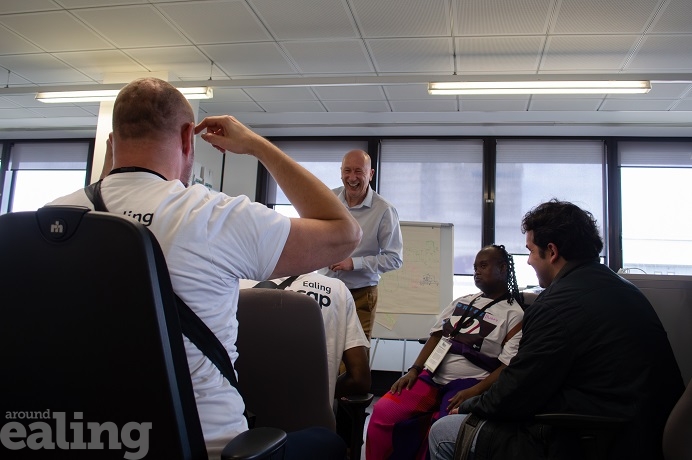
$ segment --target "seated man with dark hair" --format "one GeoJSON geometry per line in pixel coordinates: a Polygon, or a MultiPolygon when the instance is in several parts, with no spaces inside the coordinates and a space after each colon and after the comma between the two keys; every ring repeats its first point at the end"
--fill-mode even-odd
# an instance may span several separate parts
{"type": "Polygon", "coordinates": [[[615,417],[629,420],[615,439],[609,458],[650,460],[662,458],[662,433],[666,418],[683,391],[683,381],[665,331],[651,304],[639,290],[600,262],[599,257],[603,244],[593,215],[571,203],[552,200],[536,207],[524,216],[522,226],[529,255],[528,263],[535,269],[541,287],[546,288],[525,311],[520,344],[516,355],[489,389],[477,397],[462,403],[458,410],[459,414],[442,418],[432,426],[429,438],[431,457],[437,459],[454,459],[456,441],[461,427],[480,427],[462,446],[470,449],[475,459],[582,459],[575,431],[542,425],[533,419],[539,413],[572,413],[615,417]]]}

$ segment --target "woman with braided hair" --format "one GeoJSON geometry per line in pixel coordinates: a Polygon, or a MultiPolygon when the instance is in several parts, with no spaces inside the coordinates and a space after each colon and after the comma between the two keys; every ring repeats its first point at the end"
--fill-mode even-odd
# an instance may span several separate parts
{"type": "Polygon", "coordinates": [[[494,381],[516,352],[521,336],[521,322],[523,317],[522,300],[517,284],[513,260],[502,245],[490,245],[479,250],[474,263],[474,283],[482,292],[460,297],[443,310],[430,332],[430,336],[413,365],[373,407],[366,438],[366,456],[367,460],[397,459],[429,459],[427,434],[433,422],[454,410],[464,401],[485,391],[494,381]]]}

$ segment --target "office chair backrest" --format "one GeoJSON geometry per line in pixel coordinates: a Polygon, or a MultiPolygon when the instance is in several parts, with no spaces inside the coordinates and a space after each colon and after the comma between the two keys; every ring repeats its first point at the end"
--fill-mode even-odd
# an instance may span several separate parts
{"type": "Polygon", "coordinates": [[[0,380],[0,429],[6,430],[0,438],[0,451],[10,452],[10,458],[128,458],[207,459],[206,453],[166,265],[157,242],[146,228],[131,219],[112,214],[91,212],[84,208],[48,207],[36,211],[0,215],[0,360],[3,376],[0,380]]]}
{"type": "Polygon", "coordinates": [[[313,298],[297,292],[272,289],[240,289],[237,317],[239,324],[237,347],[239,356],[235,364],[238,375],[239,387],[249,411],[256,415],[255,427],[270,426],[292,431],[312,426],[321,426],[335,430],[335,418],[329,395],[328,372],[324,324],[319,307],[313,298]]]}
{"type": "Polygon", "coordinates": [[[665,460],[687,460],[692,459],[692,382],[688,383],[685,391],[676,404],[668,417],[663,434],[663,452],[665,460]]]}

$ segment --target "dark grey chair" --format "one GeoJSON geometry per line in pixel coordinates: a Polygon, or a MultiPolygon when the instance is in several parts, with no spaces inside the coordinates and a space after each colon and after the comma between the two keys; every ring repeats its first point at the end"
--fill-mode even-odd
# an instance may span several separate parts
{"type": "Polygon", "coordinates": [[[237,316],[239,324],[237,346],[239,355],[236,365],[240,390],[248,407],[256,417],[255,427],[276,427],[288,432],[315,426],[321,426],[335,431],[335,416],[330,402],[326,345],[323,319],[317,303],[310,297],[294,291],[260,288],[240,290],[237,316]]]}
{"type": "Polygon", "coordinates": [[[663,452],[665,460],[687,460],[692,459],[692,382],[688,383],[685,391],[676,404],[668,417],[663,434],[663,452]]]}
{"type": "MultiPolygon", "coordinates": [[[[4,427],[11,423],[13,437],[0,448],[9,450],[1,456],[16,459],[28,458],[113,459],[131,458],[206,459],[207,455],[195,402],[178,316],[165,260],[155,239],[146,227],[128,218],[74,207],[47,207],[34,212],[11,213],[0,216],[0,357],[3,375],[0,381],[0,412],[5,416],[4,427]],[[94,433],[94,427],[109,432],[100,436],[94,433]]],[[[273,453],[281,454],[286,436],[282,430],[268,428],[259,431],[251,430],[235,438],[227,448],[225,459],[267,458],[273,453]]]]}

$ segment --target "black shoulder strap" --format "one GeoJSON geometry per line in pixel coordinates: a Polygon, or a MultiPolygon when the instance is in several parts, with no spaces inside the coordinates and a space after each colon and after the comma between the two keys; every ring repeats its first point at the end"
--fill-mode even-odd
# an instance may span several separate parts
{"type": "MultiPolygon", "coordinates": [[[[182,333],[214,364],[221,373],[238,392],[242,398],[232,362],[226,349],[214,333],[184,301],[175,293],[175,299],[177,310],[181,325],[182,333]]],[[[255,419],[255,414],[249,413],[246,406],[243,414],[247,420],[250,428],[254,427],[255,419]]]]}
{"type": "Polygon", "coordinates": [[[283,290],[290,285],[296,280],[298,276],[297,275],[286,278],[283,282],[278,285],[274,282],[270,280],[262,281],[256,284],[253,288],[261,288],[276,289],[283,290]]]}
{"type": "Polygon", "coordinates": [[[102,180],[98,181],[84,188],[85,193],[89,199],[94,205],[95,211],[108,212],[108,210],[103,201],[101,193],[101,186],[102,180]]]}
{"type": "MultiPolygon", "coordinates": [[[[208,327],[181,298],[175,295],[176,305],[181,324],[182,333],[216,366],[224,377],[237,389],[239,389],[232,362],[226,350],[216,336],[208,327]]],[[[84,188],[86,195],[94,205],[96,211],[108,212],[101,195],[101,180],[84,188]]]]}
{"type": "Polygon", "coordinates": [[[181,323],[182,332],[203,354],[209,358],[222,374],[234,387],[238,388],[238,383],[235,374],[232,362],[225,348],[216,336],[199,317],[179,296],[175,295],[176,304],[181,323]]]}

